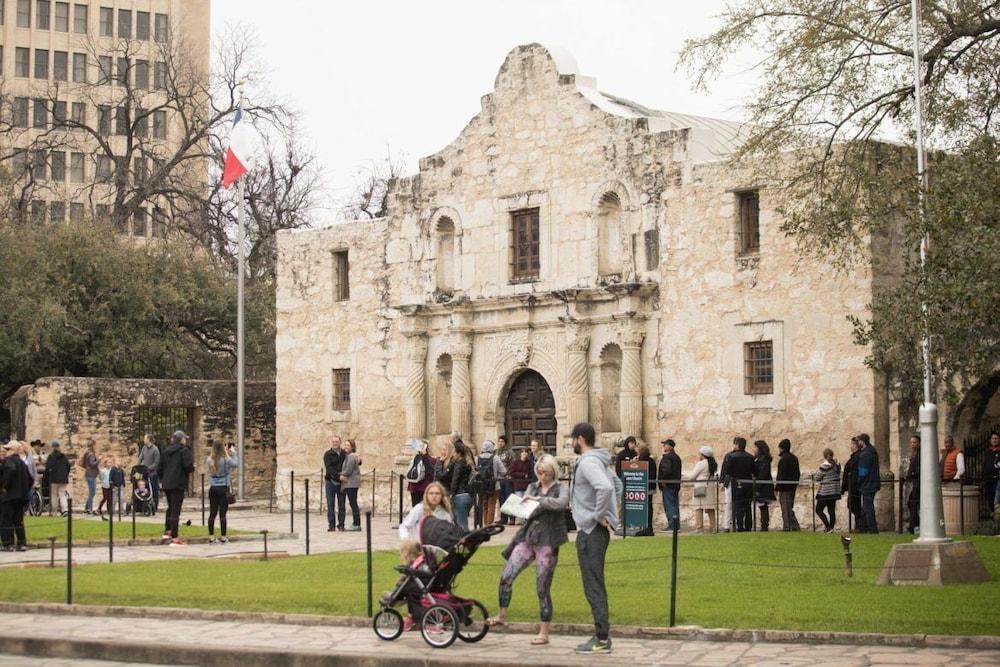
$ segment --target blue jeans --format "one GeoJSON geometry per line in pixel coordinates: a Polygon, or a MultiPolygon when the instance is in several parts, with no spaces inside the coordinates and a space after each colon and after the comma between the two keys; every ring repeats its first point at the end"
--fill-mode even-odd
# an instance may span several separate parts
{"type": "MultiPolygon", "coordinates": [[[[337,516],[336,505],[338,497],[340,493],[340,484],[329,480],[325,480],[325,487],[327,511],[328,529],[336,528],[337,522],[336,523],[337,516]]],[[[341,509],[343,509],[343,502],[341,502],[341,509]]]]}
{"type": "Polygon", "coordinates": [[[93,511],[93,501],[96,491],[96,478],[86,477],[85,479],[87,486],[87,496],[84,507],[84,511],[89,512],[93,511]]]}
{"type": "Polygon", "coordinates": [[[468,525],[469,511],[473,503],[473,496],[468,493],[459,493],[454,496],[452,500],[455,518],[455,523],[464,530],[468,532],[468,525]]]}
{"type": "Polygon", "coordinates": [[[499,481],[499,496],[497,510],[498,519],[502,522],[509,520],[512,525],[514,523],[511,516],[501,515],[499,511],[509,496],[513,494],[513,486],[511,481],[499,481]]]}
{"type": "Polygon", "coordinates": [[[858,528],[860,533],[878,533],[874,504],[875,493],[861,493],[861,511],[859,515],[859,524],[858,528]]]}
{"type": "Polygon", "coordinates": [[[669,530],[679,529],[679,488],[675,486],[665,486],[662,490],[662,494],[664,510],[668,521],[667,528],[669,530]]]}

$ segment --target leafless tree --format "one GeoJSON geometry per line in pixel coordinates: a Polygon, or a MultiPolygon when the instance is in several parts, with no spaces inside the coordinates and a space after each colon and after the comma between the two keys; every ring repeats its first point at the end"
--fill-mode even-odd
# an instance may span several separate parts
{"type": "Polygon", "coordinates": [[[387,148],[386,157],[380,161],[372,161],[371,165],[359,170],[354,189],[342,209],[343,217],[348,220],[382,218],[388,214],[389,194],[393,185],[405,172],[405,159],[400,155],[393,155],[391,150],[387,148]]]}

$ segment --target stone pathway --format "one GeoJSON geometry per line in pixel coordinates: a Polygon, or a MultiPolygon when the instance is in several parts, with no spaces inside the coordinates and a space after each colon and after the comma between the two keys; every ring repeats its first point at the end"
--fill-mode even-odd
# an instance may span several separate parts
{"type": "Polygon", "coordinates": [[[488,665],[578,665],[584,663],[607,665],[694,665],[708,667],[735,665],[788,666],[948,665],[954,667],[1000,664],[1000,651],[959,648],[924,648],[752,642],[723,642],[659,639],[617,639],[612,655],[581,657],[572,652],[581,637],[557,636],[547,647],[530,647],[527,635],[490,633],[481,643],[469,645],[459,642],[445,650],[430,649],[417,632],[408,633],[395,642],[381,642],[368,627],[318,626],[240,621],[165,619],[5,613],[0,615],[5,651],[48,656],[52,663],[33,658],[31,663],[60,666],[77,651],[80,658],[141,661],[164,664],[238,664],[244,667],[277,664],[403,665],[444,663],[488,665]]]}

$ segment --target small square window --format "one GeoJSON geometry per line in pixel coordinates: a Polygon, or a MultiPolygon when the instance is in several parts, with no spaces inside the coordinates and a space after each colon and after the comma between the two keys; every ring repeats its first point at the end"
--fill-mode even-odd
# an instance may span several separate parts
{"type": "Polygon", "coordinates": [[[333,387],[332,408],[336,411],[347,411],[351,409],[350,369],[333,369],[333,387]]]}
{"type": "Polygon", "coordinates": [[[759,194],[756,190],[737,193],[738,213],[739,217],[740,251],[742,255],[759,253],[760,249],[759,204],[759,194]]]}
{"type": "Polygon", "coordinates": [[[744,343],[744,393],[748,395],[763,394],[772,394],[774,390],[774,373],[773,340],[744,343]]]}

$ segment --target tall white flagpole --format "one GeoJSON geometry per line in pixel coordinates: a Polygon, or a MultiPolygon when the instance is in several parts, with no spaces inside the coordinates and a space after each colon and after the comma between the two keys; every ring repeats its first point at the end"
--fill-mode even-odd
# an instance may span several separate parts
{"type": "MultiPolygon", "coordinates": [[[[944,528],[940,473],[937,440],[938,411],[933,399],[930,331],[926,318],[928,306],[925,300],[921,307],[925,318],[922,345],[924,376],[924,400],[919,409],[919,420],[921,432],[920,471],[920,503],[919,507],[920,531],[919,542],[936,542],[947,541],[944,528]]],[[[918,216],[924,217],[924,199],[927,189],[927,180],[923,122],[922,63],[920,32],[920,0],[911,0],[915,107],[916,150],[919,185],[918,216]]],[[[920,251],[921,268],[925,270],[930,241],[929,234],[925,233],[921,240],[920,251]]]]}
{"type": "MultiPolygon", "coordinates": [[[[245,181],[246,173],[238,179],[238,281],[237,328],[237,446],[240,465],[238,467],[238,499],[245,500],[245,414],[244,410],[245,392],[245,380],[244,369],[245,365],[244,324],[244,285],[245,263],[245,181]]],[[[242,117],[242,111],[243,103],[241,86],[240,105],[241,122],[247,122],[242,117]]]]}

